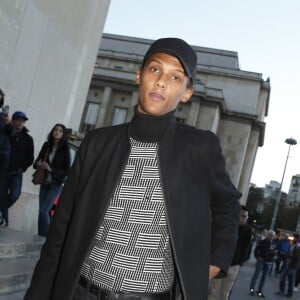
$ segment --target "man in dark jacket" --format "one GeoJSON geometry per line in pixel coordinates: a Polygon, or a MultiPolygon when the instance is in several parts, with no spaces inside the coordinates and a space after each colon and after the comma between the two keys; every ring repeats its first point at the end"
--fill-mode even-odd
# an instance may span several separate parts
{"type": "Polygon", "coordinates": [[[277,253],[277,246],[274,240],[275,236],[275,232],[273,230],[269,230],[266,234],[266,238],[259,241],[254,251],[254,255],[257,260],[255,269],[250,285],[250,295],[253,296],[257,295],[258,297],[265,298],[263,291],[265,280],[267,274],[271,265],[273,264],[275,256],[277,253]],[[261,277],[259,283],[258,289],[255,293],[255,288],[256,282],[261,273],[261,277]]]}
{"type": "Polygon", "coordinates": [[[15,135],[10,138],[11,151],[11,155],[9,164],[8,169],[6,173],[3,178],[0,189],[0,203],[1,213],[7,225],[8,223],[8,210],[18,199],[21,193],[23,174],[29,166],[33,163],[34,155],[34,148],[33,141],[32,137],[28,133],[28,129],[24,126],[26,121],[28,120],[26,114],[20,111],[16,111],[12,116],[12,124],[16,131],[15,135]]]}
{"type": "Polygon", "coordinates": [[[286,257],[286,262],[284,266],[283,267],[280,277],[279,287],[279,291],[275,294],[280,295],[284,295],[290,299],[293,295],[293,291],[295,282],[295,278],[297,269],[298,268],[300,267],[300,236],[297,232],[293,236],[293,243],[286,257]],[[288,284],[287,288],[287,292],[285,295],[286,280],[288,284]]]}
{"type": "Polygon", "coordinates": [[[240,212],[240,224],[238,230],[238,239],[237,244],[232,261],[230,268],[229,268],[227,277],[218,279],[219,278],[212,278],[209,293],[208,300],[218,300],[216,299],[224,300],[228,300],[231,291],[233,286],[241,267],[247,259],[249,250],[251,243],[252,231],[251,226],[247,223],[248,215],[248,211],[246,207],[242,204],[240,212]]]}
{"type": "Polygon", "coordinates": [[[135,115],[130,123],[95,130],[87,136],[81,145],[61,195],[61,199],[48,231],[48,235],[33,275],[31,284],[25,296],[25,300],[70,300],[103,299],[170,300],[181,295],[184,300],[204,300],[207,296],[209,278],[225,276],[234,252],[237,236],[240,194],[233,185],[225,169],[225,161],[221,153],[219,141],[215,134],[176,122],[173,116],[179,102],[187,102],[193,93],[192,85],[197,63],[196,53],[185,41],[175,38],[155,40],[145,55],[141,69],[136,73],[136,81],[139,86],[139,102],[135,109],[135,115]]]}
{"type": "MultiPolygon", "coordinates": [[[[10,137],[14,135],[15,131],[13,126],[10,124],[10,120],[8,114],[8,106],[3,107],[4,103],[4,98],[5,96],[2,90],[0,88],[0,107],[2,110],[0,113],[0,191],[1,189],[1,185],[3,181],[3,177],[4,177],[7,171],[7,168],[9,163],[11,150],[10,143],[10,137]]],[[[0,211],[0,227],[2,227],[6,226],[6,223],[0,211]]]]}

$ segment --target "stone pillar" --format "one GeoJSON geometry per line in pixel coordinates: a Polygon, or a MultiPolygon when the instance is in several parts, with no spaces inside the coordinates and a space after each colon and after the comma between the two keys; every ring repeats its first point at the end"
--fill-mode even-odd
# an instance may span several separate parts
{"type": "Polygon", "coordinates": [[[111,97],[111,93],[112,91],[111,87],[106,86],[104,90],[103,97],[101,102],[99,114],[96,125],[96,128],[103,127],[105,123],[105,119],[107,112],[108,105],[111,97]]]}
{"type": "MultiPolygon", "coordinates": [[[[68,127],[77,130],[79,126],[94,66],[110,0],[63,0],[21,0],[17,1],[3,0],[1,4],[0,31],[1,44],[0,53],[0,79],[1,87],[6,95],[6,102],[10,107],[12,112],[16,110],[22,110],[28,115],[29,119],[26,125],[34,139],[35,145],[35,158],[49,132],[55,123],[62,122],[68,127]]],[[[17,229],[25,229],[36,233],[36,227],[30,228],[25,224],[32,215],[37,215],[38,211],[31,211],[22,224],[13,219],[13,215],[21,215],[27,210],[25,206],[32,201],[37,201],[38,188],[32,185],[31,180],[32,169],[30,167],[24,177],[23,186],[24,199],[19,200],[21,205],[16,206],[20,214],[11,212],[10,226],[17,229]]]]}
{"type": "Polygon", "coordinates": [[[139,93],[140,92],[136,91],[132,93],[132,95],[129,107],[128,108],[128,112],[126,120],[128,123],[132,118],[134,113],[134,109],[133,109],[136,104],[138,104],[139,98],[139,93]]]}
{"type": "Polygon", "coordinates": [[[191,102],[190,108],[187,119],[187,124],[189,124],[195,126],[196,126],[197,122],[197,120],[200,108],[200,102],[192,101],[194,102],[191,102]]]}
{"type": "Polygon", "coordinates": [[[216,133],[219,125],[220,115],[220,111],[219,107],[217,103],[205,103],[201,102],[201,107],[199,111],[198,118],[196,123],[196,127],[197,127],[204,130],[210,130],[215,133],[216,133]]]}
{"type": "Polygon", "coordinates": [[[256,155],[258,147],[259,134],[259,130],[252,130],[250,134],[249,140],[247,145],[245,157],[243,164],[242,170],[238,187],[239,191],[241,191],[243,195],[239,202],[242,204],[246,204],[248,196],[249,188],[249,184],[251,177],[254,165],[256,155]]]}
{"type": "Polygon", "coordinates": [[[238,187],[242,170],[244,163],[250,136],[251,130],[251,125],[246,123],[245,124],[228,119],[220,120],[220,125],[218,129],[217,135],[219,136],[223,152],[226,159],[226,166],[232,180],[234,184],[238,187]]]}

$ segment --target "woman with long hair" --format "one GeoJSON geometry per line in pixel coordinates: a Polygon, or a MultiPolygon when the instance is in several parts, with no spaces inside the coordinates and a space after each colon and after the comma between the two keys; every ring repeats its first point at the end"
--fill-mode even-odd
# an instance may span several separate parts
{"type": "Polygon", "coordinates": [[[54,125],[48,136],[47,140],[43,145],[37,158],[34,164],[34,168],[41,168],[46,170],[46,180],[40,185],[39,200],[38,232],[38,234],[42,236],[46,236],[50,222],[50,217],[49,212],[55,200],[60,194],[68,173],[70,166],[70,154],[67,136],[67,131],[64,125],[59,123],[54,125]]]}

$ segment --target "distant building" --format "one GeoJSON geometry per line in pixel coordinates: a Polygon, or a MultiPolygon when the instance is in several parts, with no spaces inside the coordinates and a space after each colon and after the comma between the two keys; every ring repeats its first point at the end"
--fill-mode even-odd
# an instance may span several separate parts
{"type": "MultiPolygon", "coordinates": [[[[242,204],[246,202],[250,180],[258,146],[263,146],[265,129],[264,117],[267,116],[270,96],[270,80],[263,80],[262,74],[253,72],[244,71],[239,68],[238,53],[231,51],[193,46],[198,56],[198,64],[194,89],[194,95],[188,103],[179,105],[175,115],[177,121],[215,132],[219,136],[227,163],[227,167],[232,180],[243,194],[242,204]]],[[[140,66],[144,55],[152,41],[147,39],[107,34],[103,34],[93,75],[81,121],[80,131],[85,133],[94,128],[118,124],[129,121],[133,114],[133,108],[138,102],[138,88],[135,80],[137,71],[140,66]]]]}
{"type": "Polygon", "coordinates": [[[264,198],[271,198],[272,196],[274,199],[279,191],[280,187],[280,183],[276,181],[273,180],[272,179],[268,185],[267,183],[263,189],[264,193],[264,198]]]}
{"type": "Polygon", "coordinates": [[[292,176],[288,194],[288,205],[291,206],[296,206],[300,204],[300,174],[299,174],[292,176]]]}

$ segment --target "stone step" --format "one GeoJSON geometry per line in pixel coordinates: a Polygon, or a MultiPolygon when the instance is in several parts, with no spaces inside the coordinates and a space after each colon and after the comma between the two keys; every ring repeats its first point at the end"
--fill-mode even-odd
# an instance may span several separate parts
{"type": "Polygon", "coordinates": [[[0,260],[4,258],[14,257],[21,256],[26,256],[30,255],[34,253],[39,253],[45,239],[42,237],[19,231],[14,230],[7,228],[0,228],[0,260]]]}
{"type": "Polygon", "coordinates": [[[0,300],[23,300],[25,292],[26,291],[20,291],[22,292],[10,293],[11,294],[0,295],[0,300]]]}
{"type": "Polygon", "coordinates": [[[33,270],[38,259],[39,258],[40,250],[44,242],[44,238],[27,233],[14,230],[7,228],[1,228],[0,231],[0,296],[0,300],[5,299],[4,297],[12,297],[6,299],[11,299],[15,296],[17,300],[20,294],[24,294],[30,282],[33,270]]]}
{"type": "Polygon", "coordinates": [[[0,264],[0,295],[8,294],[9,293],[13,293],[26,290],[29,285],[34,267],[38,259],[38,255],[34,257],[24,257],[10,258],[6,260],[2,260],[0,264]]]}

